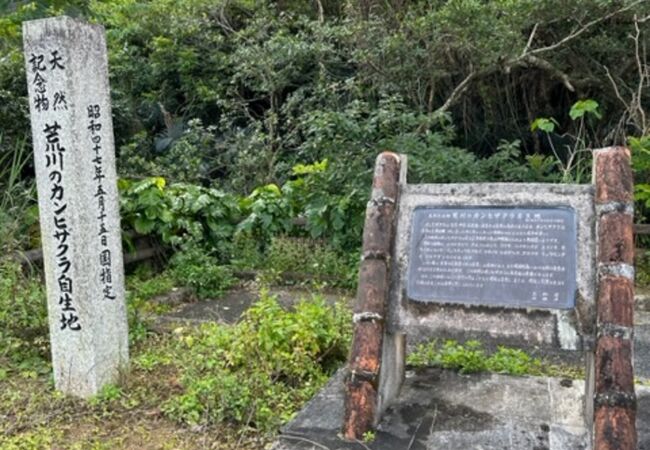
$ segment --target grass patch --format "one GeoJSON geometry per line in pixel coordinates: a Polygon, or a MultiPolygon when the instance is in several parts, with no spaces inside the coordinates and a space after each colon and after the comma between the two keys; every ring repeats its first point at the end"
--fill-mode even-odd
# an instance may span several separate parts
{"type": "Polygon", "coordinates": [[[127,277],[126,282],[126,289],[136,297],[143,300],[149,300],[159,295],[165,294],[173,289],[177,285],[176,282],[169,272],[165,271],[161,273],[155,274],[146,266],[139,266],[143,269],[139,268],[134,274],[127,277]]]}
{"type": "Polygon", "coordinates": [[[48,328],[45,291],[44,287],[38,278],[25,276],[18,262],[10,260],[0,260],[0,380],[16,374],[20,374],[33,378],[48,371],[48,367],[45,361],[49,354],[48,328]]]}
{"type": "Polygon", "coordinates": [[[646,250],[641,253],[637,255],[635,263],[635,283],[637,287],[646,288],[650,288],[650,251],[646,250]]]}
{"type": "Polygon", "coordinates": [[[497,350],[491,354],[487,352],[479,341],[470,340],[462,344],[454,340],[446,340],[442,342],[433,339],[431,342],[419,344],[414,351],[407,356],[407,364],[416,367],[439,367],[458,371],[462,373],[492,372],[519,376],[528,375],[561,377],[575,379],[584,378],[584,369],[569,366],[550,364],[529,355],[521,349],[499,346],[497,350]]]}

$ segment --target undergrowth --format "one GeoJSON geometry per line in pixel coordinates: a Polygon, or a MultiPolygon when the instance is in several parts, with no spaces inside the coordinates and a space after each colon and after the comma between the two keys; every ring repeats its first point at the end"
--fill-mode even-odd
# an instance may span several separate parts
{"type": "Polygon", "coordinates": [[[178,252],[171,258],[170,262],[169,273],[179,286],[187,286],[193,288],[196,294],[199,299],[214,298],[220,297],[231,287],[236,283],[231,267],[220,265],[217,259],[206,253],[198,247],[193,246],[185,250],[178,252]]]}
{"type": "MultiPolygon", "coordinates": [[[[214,442],[218,449],[239,448],[243,450],[263,448],[281,424],[289,420],[345,360],[351,335],[351,313],[344,305],[328,305],[321,297],[306,298],[290,310],[283,309],[274,298],[262,292],[261,298],[236,325],[211,323],[196,327],[180,327],[165,335],[146,334],[141,343],[132,348],[131,370],[122,376],[117,384],[107,385],[95,396],[88,401],[68,397],[54,391],[49,371],[35,374],[18,373],[0,378],[0,448],[103,448],[141,448],[143,441],[160,448],[205,448],[201,442],[214,442]]],[[[131,276],[128,281],[133,296],[143,298],[156,292],[155,287],[131,276]]],[[[162,285],[167,281],[155,277],[162,285]]]]}
{"type": "Polygon", "coordinates": [[[49,344],[47,332],[48,326],[45,293],[44,287],[38,278],[25,276],[19,263],[11,260],[0,260],[0,380],[7,375],[9,367],[30,376],[48,372],[48,367],[44,359],[49,355],[49,344]],[[2,364],[3,359],[7,364],[2,364]]]}
{"type": "MultiPolygon", "coordinates": [[[[189,424],[209,424],[226,422],[263,431],[272,431],[292,417],[301,405],[313,395],[345,360],[351,334],[350,313],[344,306],[328,306],[320,296],[301,301],[290,311],[284,310],[274,298],[263,293],[260,301],[247,311],[240,322],[232,326],[206,324],[196,329],[178,329],[175,339],[161,356],[163,361],[172,361],[180,370],[179,381],[183,391],[168,400],[163,406],[164,413],[172,419],[189,424]]],[[[157,357],[149,355],[139,362],[150,369],[155,366],[157,357]]]]}
{"type": "Polygon", "coordinates": [[[650,252],[646,251],[636,256],[635,267],[635,282],[636,286],[644,288],[650,288],[650,252]]]}
{"type": "Polygon", "coordinates": [[[279,283],[285,278],[284,282],[298,282],[306,280],[337,287],[352,289],[356,285],[358,269],[358,252],[350,252],[345,257],[328,246],[324,242],[307,238],[294,238],[282,236],[272,238],[263,261],[262,273],[265,281],[273,283],[279,283]],[[290,278],[297,275],[303,276],[304,280],[290,278]]]}

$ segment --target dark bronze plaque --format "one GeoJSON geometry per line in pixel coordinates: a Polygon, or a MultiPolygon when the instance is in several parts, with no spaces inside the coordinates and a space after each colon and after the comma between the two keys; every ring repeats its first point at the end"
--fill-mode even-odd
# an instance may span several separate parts
{"type": "Polygon", "coordinates": [[[474,304],[513,307],[529,307],[567,309],[574,307],[576,287],[576,252],[577,244],[575,210],[565,207],[529,208],[521,207],[420,207],[413,214],[407,288],[407,296],[412,300],[425,302],[474,304]]]}

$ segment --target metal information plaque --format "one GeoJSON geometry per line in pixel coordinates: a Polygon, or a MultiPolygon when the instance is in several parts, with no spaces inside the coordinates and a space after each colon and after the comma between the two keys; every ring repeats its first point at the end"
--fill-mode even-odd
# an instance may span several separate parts
{"type": "Polygon", "coordinates": [[[577,243],[575,210],[567,207],[528,208],[524,207],[419,207],[413,212],[407,286],[407,297],[418,302],[452,303],[514,307],[569,309],[574,307],[576,288],[576,255],[577,243]]]}

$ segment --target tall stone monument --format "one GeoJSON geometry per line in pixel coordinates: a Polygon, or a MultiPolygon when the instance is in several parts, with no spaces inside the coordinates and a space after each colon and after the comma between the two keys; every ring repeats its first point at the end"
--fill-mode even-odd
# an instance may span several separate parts
{"type": "Polygon", "coordinates": [[[57,17],[23,23],[23,34],[43,251],[53,368],[56,387],[65,393],[83,397],[94,395],[104,385],[113,381],[128,362],[128,336],[116,171],[105,34],[103,27],[84,23],[67,17],[57,17]]]}

